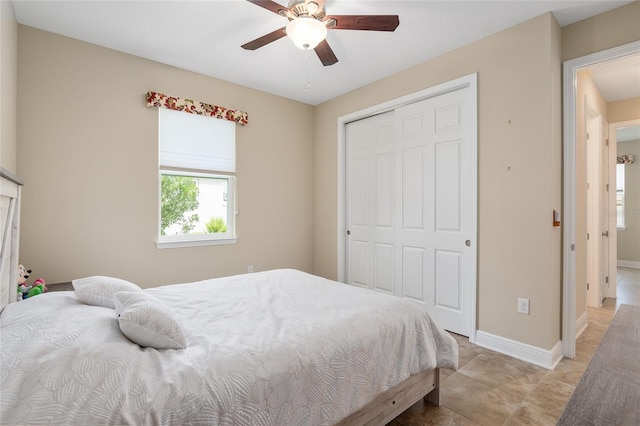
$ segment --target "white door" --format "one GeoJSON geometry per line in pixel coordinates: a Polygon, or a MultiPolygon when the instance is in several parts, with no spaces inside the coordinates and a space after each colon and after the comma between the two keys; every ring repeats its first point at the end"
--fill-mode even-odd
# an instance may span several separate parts
{"type": "Polygon", "coordinates": [[[395,220],[394,197],[394,136],[393,125],[394,113],[392,111],[347,124],[347,206],[346,213],[349,233],[346,246],[347,266],[347,283],[380,291],[394,295],[394,224],[395,220]]]}
{"type": "Polygon", "coordinates": [[[398,108],[394,111],[347,124],[347,204],[346,282],[406,298],[425,305],[435,321],[448,330],[467,336],[471,333],[472,297],[475,282],[476,190],[475,119],[470,88],[464,88],[398,108]]]}
{"type": "Polygon", "coordinates": [[[434,320],[448,330],[469,336],[471,320],[471,286],[475,285],[476,262],[474,249],[476,232],[475,226],[476,206],[475,150],[473,146],[470,91],[466,88],[396,109],[397,166],[401,171],[397,201],[400,211],[397,222],[398,236],[396,243],[397,263],[396,281],[400,283],[402,296],[425,304],[434,320]]]}
{"type": "Polygon", "coordinates": [[[587,114],[586,130],[587,176],[587,272],[587,305],[593,307],[602,307],[602,282],[602,242],[603,238],[602,234],[601,203],[602,174],[601,167],[602,146],[601,129],[601,118],[597,111],[585,102],[587,114]]]}

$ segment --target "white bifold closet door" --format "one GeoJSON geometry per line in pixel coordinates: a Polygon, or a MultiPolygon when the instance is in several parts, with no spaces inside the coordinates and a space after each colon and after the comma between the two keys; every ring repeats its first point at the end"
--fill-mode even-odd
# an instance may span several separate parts
{"type": "Polygon", "coordinates": [[[435,321],[448,330],[468,336],[471,330],[471,289],[475,284],[475,249],[476,221],[475,200],[476,194],[475,155],[473,131],[475,118],[470,116],[470,88],[464,88],[347,124],[347,210],[346,277],[348,283],[406,298],[425,305],[435,321]]]}

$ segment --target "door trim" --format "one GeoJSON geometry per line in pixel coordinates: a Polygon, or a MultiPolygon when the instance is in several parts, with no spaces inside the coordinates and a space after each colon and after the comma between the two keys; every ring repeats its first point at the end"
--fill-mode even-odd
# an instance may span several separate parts
{"type": "Polygon", "coordinates": [[[600,63],[622,58],[640,52],[640,40],[620,46],[563,62],[563,150],[564,158],[563,165],[564,169],[563,180],[564,195],[563,200],[564,207],[563,252],[563,289],[562,324],[562,350],[564,357],[575,358],[576,324],[576,258],[575,254],[576,228],[576,169],[575,165],[576,157],[576,117],[577,77],[578,71],[600,63]]]}
{"type": "Polygon", "coordinates": [[[338,117],[337,127],[338,131],[338,218],[337,252],[338,281],[345,282],[346,276],[346,171],[346,125],[351,122],[396,109],[402,106],[457,90],[467,88],[471,89],[471,97],[472,113],[470,118],[472,129],[472,141],[471,154],[476,160],[472,165],[473,169],[471,173],[476,179],[476,189],[470,202],[473,209],[476,213],[472,218],[474,231],[472,249],[472,256],[475,260],[476,266],[473,272],[471,291],[471,326],[469,341],[474,344],[476,338],[477,310],[477,270],[478,266],[477,257],[478,238],[477,219],[477,72],[404,96],[338,117]]]}

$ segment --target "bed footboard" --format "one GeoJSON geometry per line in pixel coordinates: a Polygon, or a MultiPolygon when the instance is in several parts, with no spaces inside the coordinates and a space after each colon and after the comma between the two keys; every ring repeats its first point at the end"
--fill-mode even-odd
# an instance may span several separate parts
{"type": "Polygon", "coordinates": [[[439,390],[439,369],[434,369],[415,374],[396,386],[379,395],[369,403],[360,409],[350,415],[338,423],[339,426],[350,426],[370,424],[386,424],[405,411],[422,398],[427,401],[435,405],[440,405],[439,390]]]}

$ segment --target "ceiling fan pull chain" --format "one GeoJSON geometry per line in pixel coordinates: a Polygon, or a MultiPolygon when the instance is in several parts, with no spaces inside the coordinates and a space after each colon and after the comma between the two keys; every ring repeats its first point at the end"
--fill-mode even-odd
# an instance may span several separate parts
{"type": "Polygon", "coordinates": [[[306,82],[304,92],[305,90],[305,94],[311,90],[310,71],[310,55],[311,49],[305,49],[306,58],[305,63],[305,76],[306,82]]]}

